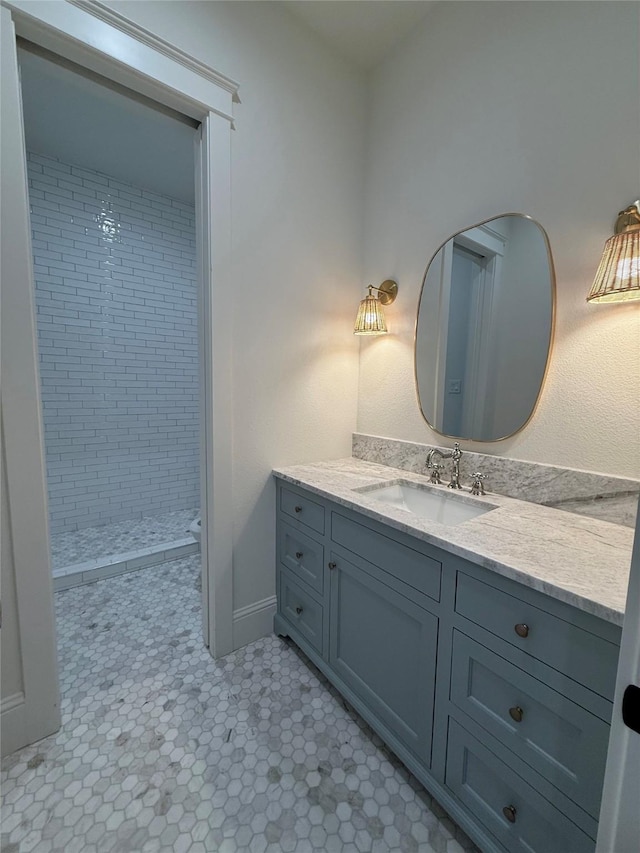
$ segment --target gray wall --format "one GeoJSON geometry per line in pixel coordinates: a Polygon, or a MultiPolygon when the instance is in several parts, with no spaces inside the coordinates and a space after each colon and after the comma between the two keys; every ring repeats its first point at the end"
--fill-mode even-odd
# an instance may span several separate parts
{"type": "Polygon", "coordinates": [[[36,297],[51,529],[53,533],[197,506],[199,501],[198,466],[198,385],[194,207],[47,157],[29,154],[28,165],[36,287],[36,297]]]}

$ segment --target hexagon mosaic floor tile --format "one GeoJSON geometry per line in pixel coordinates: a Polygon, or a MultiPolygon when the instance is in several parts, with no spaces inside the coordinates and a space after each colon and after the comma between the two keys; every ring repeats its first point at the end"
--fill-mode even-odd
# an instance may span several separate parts
{"type": "Polygon", "coordinates": [[[462,853],[476,848],[292,643],[270,635],[214,663],[201,641],[198,557],[190,558],[56,593],[62,702],[62,728],[58,733],[5,759],[2,766],[2,853],[95,853],[232,853],[245,850],[251,853],[384,853],[462,853]]]}

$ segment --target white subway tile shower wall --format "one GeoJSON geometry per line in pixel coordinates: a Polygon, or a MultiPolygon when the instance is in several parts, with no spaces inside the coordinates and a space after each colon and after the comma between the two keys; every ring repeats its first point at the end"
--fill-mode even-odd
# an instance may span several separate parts
{"type": "Polygon", "coordinates": [[[194,207],[47,157],[29,153],[28,162],[41,377],[51,528],[54,533],[198,506],[198,373],[194,207]]]}

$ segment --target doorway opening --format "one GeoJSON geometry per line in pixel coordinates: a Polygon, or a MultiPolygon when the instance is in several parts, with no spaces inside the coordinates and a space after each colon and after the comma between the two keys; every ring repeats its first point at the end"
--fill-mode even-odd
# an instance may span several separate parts
{"type": "Polygon", "coordinates": [[[199,367],[194,142],[199,123],[20,40],[19,45],[33,252],[37,330],[49,504],[50,545],[54,588],[59,590],[197,554],[200,548],[199,367]]]}
{"type": "MultiPolygon", "coordinates": [[[[201,558],[201,626],[204,643],[215,658],[233,649],[232,426],[231,303],[221,297],[228,292],[231,278],[231,132],[233,128],[233,103],[238,101],[238,84],[205,63],[105,8],[42,4],[25,9],[21,3],[6,2],[0,10],[2,46],[2,123],[1,261],[3,288],[2,335],[3,400],[2,405],[3,507],[3,543],[9,543],[3,554],[4,655],[12,666],[3,668],[2,700],[3,752],[12,752],[55,731],[61,725],[49,545],[46,468],[37,339],[35,293],[22,102],[17,47],[20,38],[80,66],[88,75],[99,74],[110,83],[126,87],[134,100],[152,99],[155,111],[176,110],[201,124],[195,133],[195,212],[200,357],[199,361],[201,558]]],[[[126,584],[143,573],[128,573],[112,582],[126,584]]]]}

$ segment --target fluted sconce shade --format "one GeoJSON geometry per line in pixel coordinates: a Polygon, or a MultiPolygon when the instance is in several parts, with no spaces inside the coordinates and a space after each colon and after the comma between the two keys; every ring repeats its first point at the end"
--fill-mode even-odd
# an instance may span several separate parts
{"type": "Polygon", "coordinates": [[[354,329],[354,334],[359,335],[375,335],[386,334],[388,331],[382,309],[379,300],[370,293],[367,297],[360,302],[354,329]]]}
{"type": "Polygon", "coordinates": [[[390,279],[383,282],[379,288],[368,286],[368,295],[360,302],[354,328],[354,335],[380,335],[388,333],[382,306],[390,304],[395,300],[398,288],[396,282],[390,279]],[[372,290],[377,290],[379,296],[373,296],[372,290]]]}
{"type": "Polygon", "coordinates": [[[622,302],[640,299],[640,215],[639,202],[619,213],[614,236],[607,240],[594,282],[587,298],[588,302],[622,302]]]}

